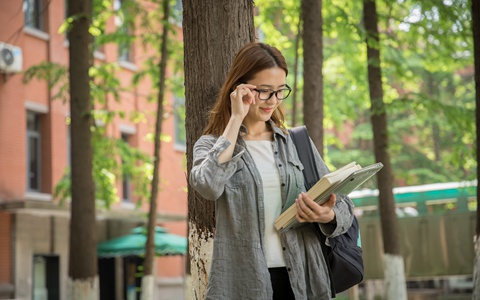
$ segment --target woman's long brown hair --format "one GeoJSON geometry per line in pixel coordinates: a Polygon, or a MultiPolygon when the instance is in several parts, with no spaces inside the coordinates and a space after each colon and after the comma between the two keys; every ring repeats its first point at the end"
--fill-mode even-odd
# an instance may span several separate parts
{"type": "MultiPolygon", "coordinates": [[[[204,134],[210,134],[216,136],[222,135],[228,123],[231,116],[231,110],[230,93],[234,91],[238,84],[245,83],[253,78],[255,74],[266,69],[278,67],[284,70],[287,76],[288,72],[287,65],[283,56],[278,49],[263,43],[251,43],[246,45],[237,53],[232,66],[222,87],[216,102],[209,116],[209,120],[207,126],[204,131],[204,134]]],[[[272,114],[271,119],[278,127],[285,131],[285,127],[284,123],[285,119],[284,113],[279,105],[272,114]]]]}

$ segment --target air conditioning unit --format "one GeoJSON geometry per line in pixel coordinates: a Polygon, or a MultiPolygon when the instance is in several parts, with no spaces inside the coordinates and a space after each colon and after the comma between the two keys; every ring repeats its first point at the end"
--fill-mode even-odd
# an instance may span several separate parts
{"type": "Polygon", "coordinates": [[[0,71],[3,73],[17,73],[22,72],[23,58],[22,51],[20,47],[15,46],[8,44],[0,42],[0,71]]]}

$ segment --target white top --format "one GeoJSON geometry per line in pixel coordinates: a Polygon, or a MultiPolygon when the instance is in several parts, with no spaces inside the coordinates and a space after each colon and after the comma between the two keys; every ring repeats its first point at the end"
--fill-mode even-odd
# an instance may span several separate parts
{"type": "Polygon", "coordinates": [[[269,268],[276,267],[284,267],[286,264],[283,256],[282,247],[280,241],[279,234],[274,226],[275,219],[280,215],[282,202],[281,199],[281,188],[279,171],[274,159],[274,155],[271,141],[262,140],[260,141],[245,141],[249,152],[251,154],[262,179],[263,185],[265,221],[265,243],[267,264],[269,268]]]}

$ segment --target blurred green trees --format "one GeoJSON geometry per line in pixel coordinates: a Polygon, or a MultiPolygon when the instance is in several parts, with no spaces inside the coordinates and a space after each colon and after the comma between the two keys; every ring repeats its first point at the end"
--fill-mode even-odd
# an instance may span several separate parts
{"type": "MultiPolygon", "coordinates": [[[[395,186],[424,184],[428,183],[470,180],[476,178],[476,168],[474,140],[475,124],[474,111],[473,52],[470,8],[467,1],[433,1],[385,0],[377,1],[382,61],[384,97],[387,107],[391,157],[395,178],[395,186]]],[[[369,117],[368,85],[366,71],[366,55],[363,43],[365,33],[363,28],[361,2],[327,1],[323,4],[324,27],[324,54],[325,150],[325,159],[333,169],[353,160],[363,165],[374,163],[372,142],[373,138],[369,117]]],[[[258,14],[255,20],[259,30],[259,39],[281,48],[292,71],[295,58],[295,37],[298,32],[299,4],[292,0],[283,1],[257,0],[258,14]]],[[[298,94],[303,93],[302,58],[300,58],[298,94]]],[[[292,105],[288,98],[285,102],[287,109],[292,105]]],[[[288,77],[289,84],[293,86],[293,76],[288,77]]]]}

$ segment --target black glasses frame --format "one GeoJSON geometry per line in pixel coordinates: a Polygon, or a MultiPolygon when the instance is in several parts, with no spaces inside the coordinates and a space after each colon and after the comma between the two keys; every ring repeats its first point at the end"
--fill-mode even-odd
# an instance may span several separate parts
{"type": "Polygon", "coordinates": [[[285,88],[280,89],[275,91],[271,91],[269,97],[265,99],[260,98],[260,93],[264,92],[267,90],[252,89],[255,91],[259,94],[258,97],[260,100],[265,101],[269,100],[275,93],[277,100],[281,101],[287,98],[290,94],[292,90],[288,85],[285,85],[285,88]],[[278,97],[278,92],[280,92],[281,91],[288,91],[288,93],[281,98],[278,97]]]}

